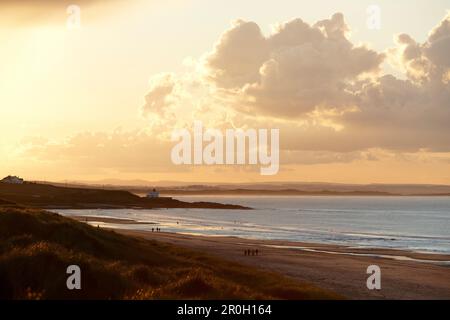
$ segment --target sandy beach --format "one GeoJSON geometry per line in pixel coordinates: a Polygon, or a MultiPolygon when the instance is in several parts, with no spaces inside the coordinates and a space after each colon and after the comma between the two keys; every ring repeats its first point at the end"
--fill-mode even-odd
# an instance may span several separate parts
{"type": "Polygon", "coordinates": [[[352,248],[340,246],[282,241],[251,240],[231,237],[211,237],[158,232],[119,230],[115,229],[116,232],[132,236],[161,241],[196,250],[246,265],[280,273],[286,276],[305,282],[310,283],[322,288],[331,290],[350,299],[450,299],[450,256],[424,253],[419,253],[397,250],[352,248]],[[369,265],[378,265],[381,269],[382,290],[368,290],[366,286],[367,275],[366,270],[369,265]],[[247,256],[243,254],[245,249],[258,249],[259,256],[247,256]]]}

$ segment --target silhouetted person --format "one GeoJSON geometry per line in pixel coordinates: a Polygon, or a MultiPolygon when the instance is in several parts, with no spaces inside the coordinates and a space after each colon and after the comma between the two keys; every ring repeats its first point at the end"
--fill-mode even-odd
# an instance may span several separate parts
{"type": "Polygon", "coordinates": [[[151,231],[154,232],[154,228],[152,228],[151,231]]]}
{"type": "Polygon", "coordinates": [[[244,255],[247,256],[247,250],[244,250],[244,255]]]}
{"type": "Polygon", "coordinates": [[[256,249],[256,256],[258,256],[258,249],[256,249]]]}

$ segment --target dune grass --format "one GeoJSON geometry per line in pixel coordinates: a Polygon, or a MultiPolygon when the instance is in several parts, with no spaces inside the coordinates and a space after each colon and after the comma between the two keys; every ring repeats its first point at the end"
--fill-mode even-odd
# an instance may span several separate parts
{"type": "Polygon", "coordinates": [[[307,284],[300,283],[277,274],[261,271],[197,252],[164,243],[124,236],[113,231],[96,228],[53,213],[38,209],[0,208],[0,299],[329,299],[340,298],[334,294],[307,284]],[[82,290],[67,290],[66,285],[66,267],[74,264],[80,266],[82,274],[82,290]]]}

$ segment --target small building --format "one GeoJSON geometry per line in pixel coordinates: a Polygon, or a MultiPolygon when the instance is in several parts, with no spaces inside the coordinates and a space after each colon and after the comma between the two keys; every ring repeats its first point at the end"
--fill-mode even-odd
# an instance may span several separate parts
{"type": "Polygon", "coordinates": [[[159,198],[159,192],[154,188],[152,191],[147,194],[147,198],[159,198]]]}
{"type": "Polygon", "coordinates": [[[24,183],[24,179],[20,178],[16,176],[8,176],[0,180],[0,183],[18,184],[22,184],[24,183]]]}

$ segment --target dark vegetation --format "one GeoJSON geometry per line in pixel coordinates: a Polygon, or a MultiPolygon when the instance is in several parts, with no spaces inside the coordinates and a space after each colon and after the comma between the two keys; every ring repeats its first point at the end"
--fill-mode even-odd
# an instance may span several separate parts
{"type": "Polygon", "coordinates": [[[110,230],[104,230],[40,209],[28,209],[17,207],[2,199],[4,206],[0,208],[0,299],[207,299],[332,299],[338,296],[310,285],[297,282],[276,274],[257,270],[186,249],[163,243],[120,235],[110,230]],[[82,275],[81,290],[67,290],[66,285],[67,276],[66,267],[74,264],[80,266],[82,275]]]}

